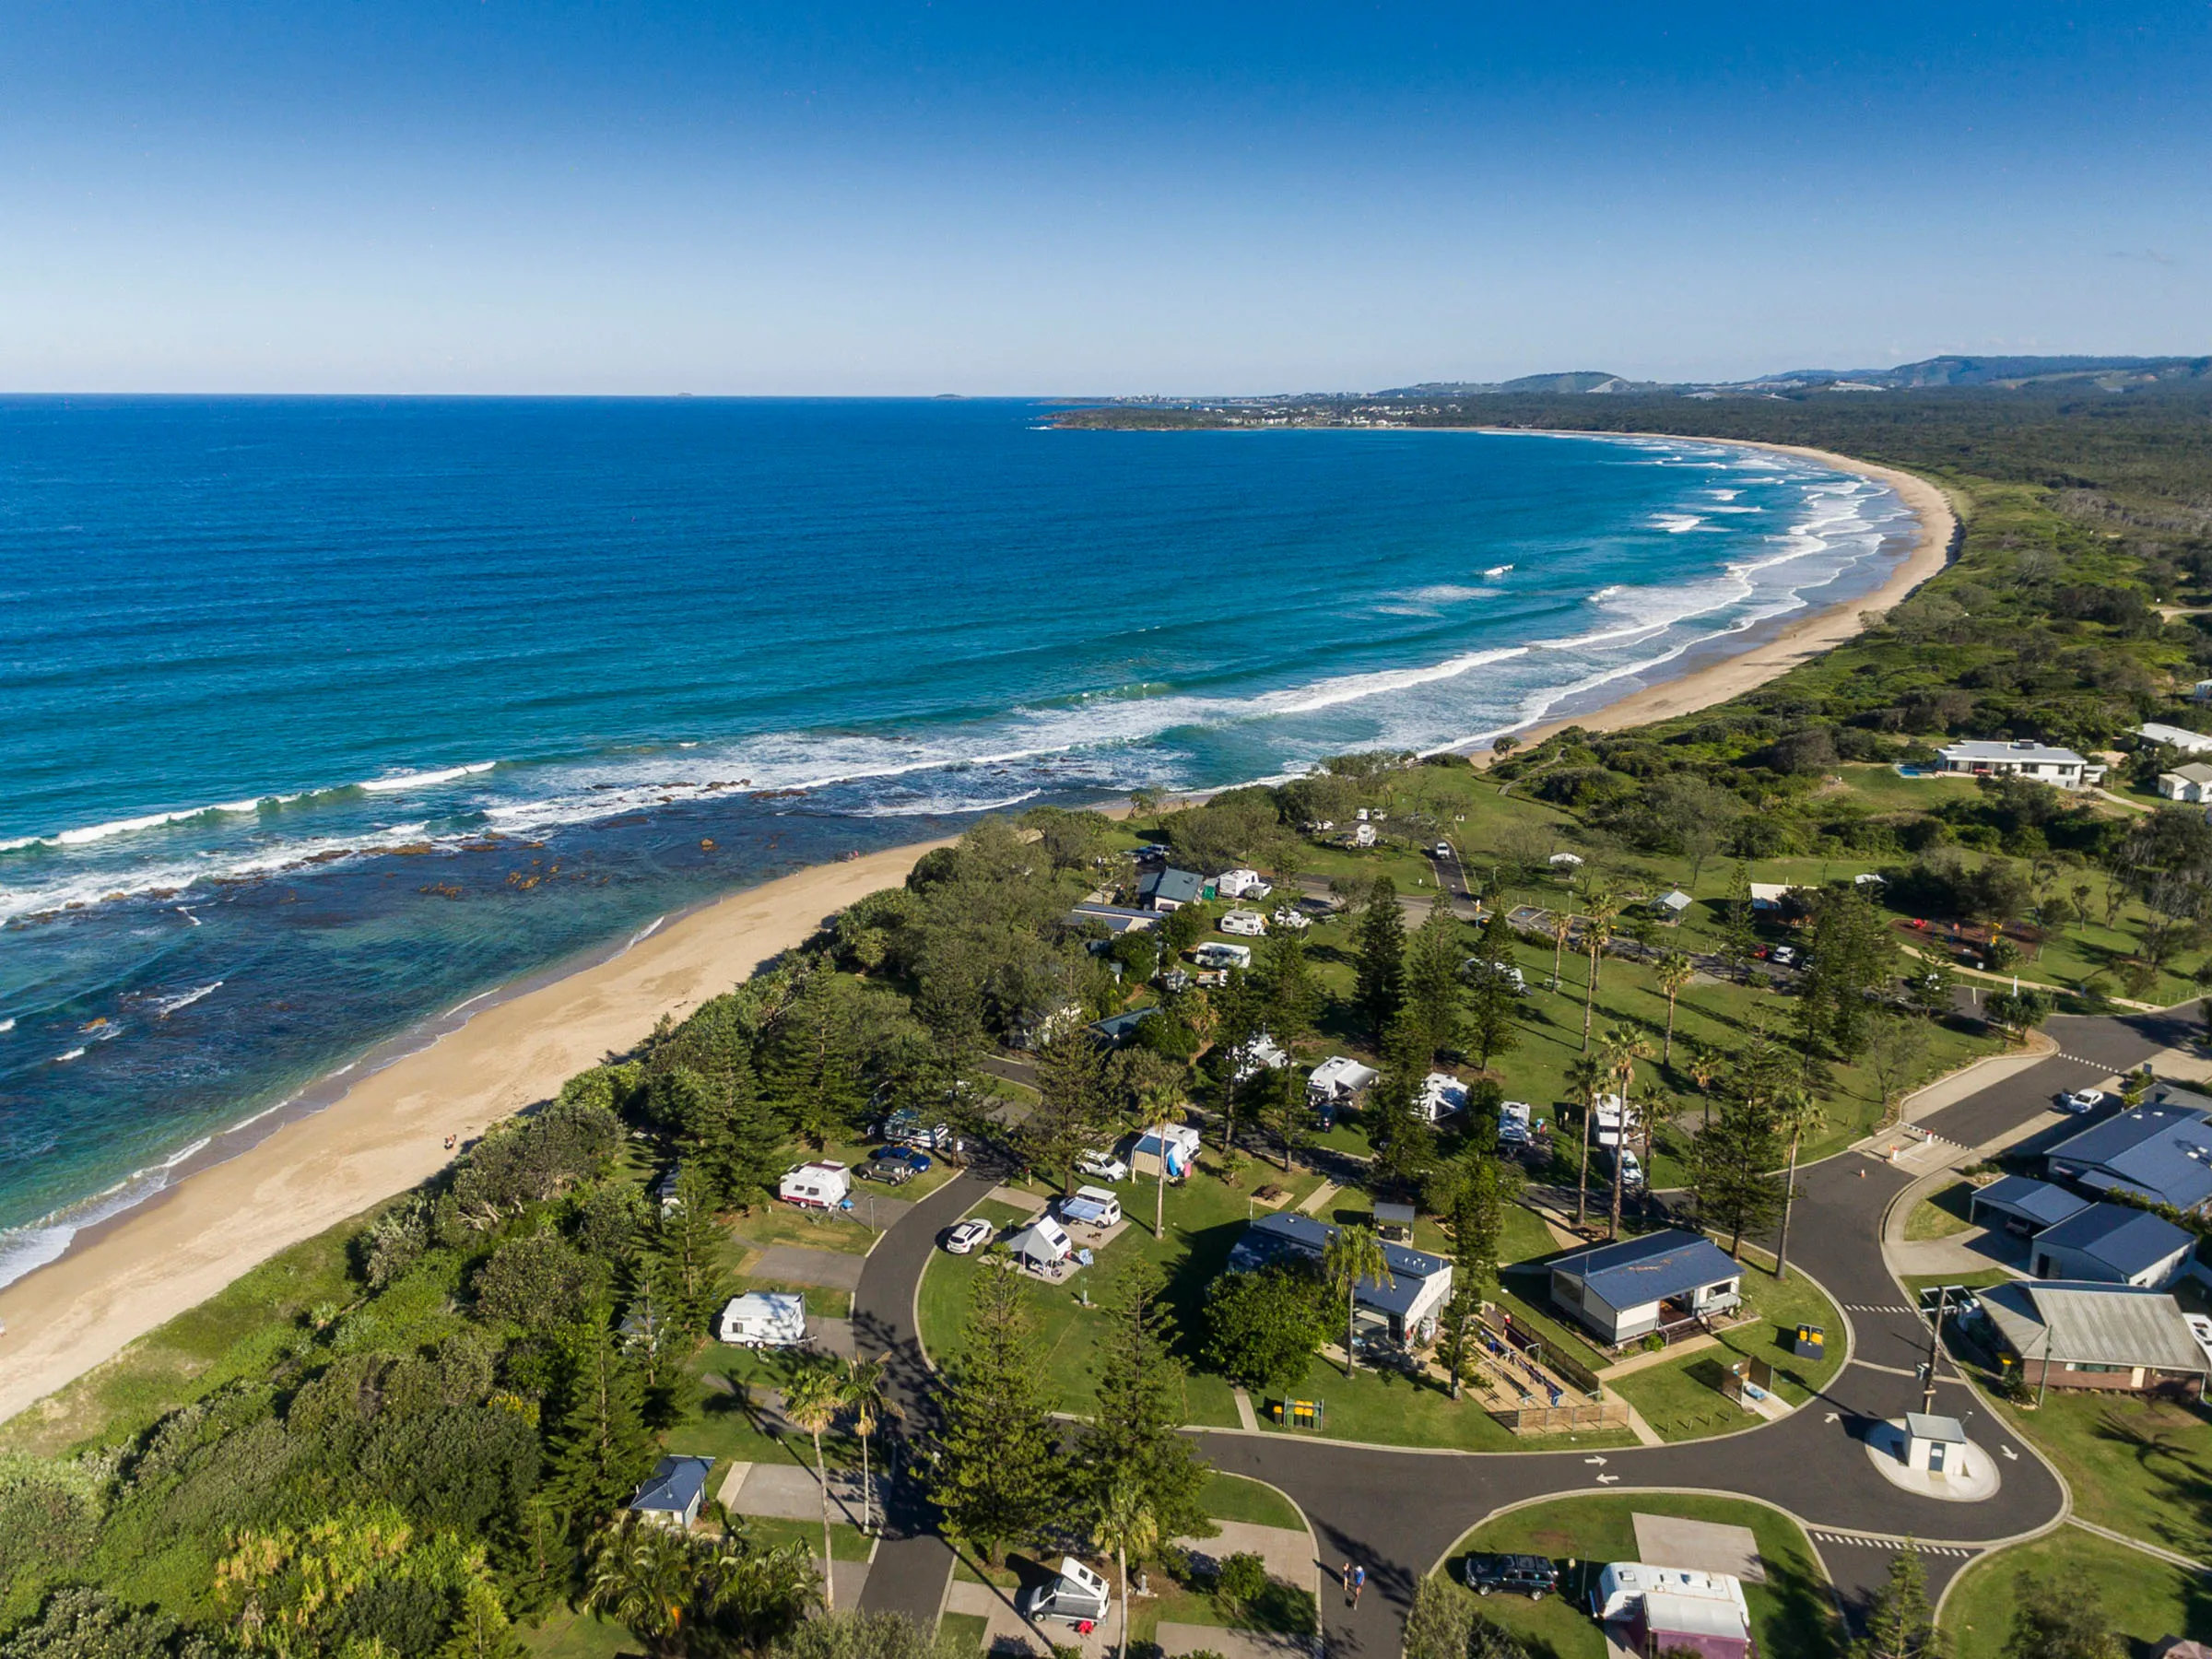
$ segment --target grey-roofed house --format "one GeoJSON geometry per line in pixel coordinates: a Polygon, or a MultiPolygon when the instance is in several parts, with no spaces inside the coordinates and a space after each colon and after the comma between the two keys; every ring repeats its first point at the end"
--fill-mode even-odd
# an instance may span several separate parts
{"type": "MultiPolygon", "coordinates": [[[[1450,1261],[1393,1242],[1382,1243],[1386,1280],[1362,1279],[1355,1288],[1354,1304],[1368,1323],[1384,1324],[1396,1341],[1428,1341],[1439,1311],[1451,1295],[1453,1270],[1450,1261]]],[[[1248,1223],[1230,1253],[1227,1266],[1230,1272],[1249,1272],[1287,1258],[1320,1262],[1338,1230],[1304,1214],[1276,1212],[1248,1223]]]]}
{"type": "Polygon", "coordinates": [[[1091,1022],[1088,1029],[1100,1043],[1120,1049],[1135,1040],[1139,1028],[1145,1020],[1164,1012],[1158,1004],[1148,1004],[1091,1022]]]}
{"type": "Polygon", "coordinates": [[[1998,1226],[2030,1237],[2089,1207],[2090,1201],[2062,1187],[2021,1175],[2008,1175],[1970,1194],[1970,1221],[1984,1227],[1998,1226]]]}
{"type": "Polygon", "coordinates": [[[1955,775],[1989,776],[2015,775],[2074,790],[2101,782],[2106,768],[2089,763],[2077,752],[2030,739],[2006,741],[1970,740],[1943,746],[1938,751],[1940,771],[1955,775]]]}
{"type": "Polygon", "coordinates": [[[1146,909],[1159,912],[1168,912],[1199,901],[1203,893],[1204,880],[1201,875],[1168,866],[1147,872],[1140,882],[1139,896],[1146,909]]]}
{"type": "Polygon", "coordinates": [[[2194,1236],[2153,1213],[2113,1204],[2098,1203],[2035,1236],[2031,1248],[2031,1271],[2038,1279],[2079,1280],[2164,1288],[2184,1269],[2194,1248],[2194,1236]]]}
{"type": "Polygon", "coordinates": [[[1554,1302],[1609,1345],[1617,1345],[1738,1306],[1743,1268],[1704,1235],[1683,1230],[1669,1230],[1598,1247],[1550,1263],[1550,1294],[1554,1302]]]}
{"type": "Polygon", "coordinates": [[[1110,935],[1116,936],[1131,932],[1150,930],[1159,924],[1159,913],[1155,911],[1087,901],[1076,905],[1064,920],[1069,927],[1079,928],[1094,924],[1103,927],[1110,935]]]}
{"type": "Polygon", "coordinates": [[[2158,794],[2163,798],[2189,804],[2212,803],[2212,766],[2202,762],[2192,762],[2159,775],[2157,782],[2158,794]]]}
{"type": "Polygon", "coordinates": [[[715,1460],[709,1456],[670,1455],[661,1458],[651,1477],[638,1488],[627,1508],[646,1522],[679,1529],[688,1528],[696,1520],[715,1460]]]}
{"type": "Polygon", "coordinates": [[[2093,1194],[2126,1193],[2186,1212],[2200,1208],[2212,1197],[2212,1100],[2171,1087],[2159,1088],[2143,1105],[2094,1124],[2051,1147],[2045,1158],[2049,1174],[2093,1194]]]}
{"type": "Polygon", "coordinates": [[[2021,1367],[2030,1386],[2162,1394],[2185,1399],[2200,1398],[2210,1360],[2194,1339],[2183,1311],[2170,1293],[2128,1286],[2063,1282],[2009,1282],[1976,1293],[2000,1347],[2021,1367]]]}

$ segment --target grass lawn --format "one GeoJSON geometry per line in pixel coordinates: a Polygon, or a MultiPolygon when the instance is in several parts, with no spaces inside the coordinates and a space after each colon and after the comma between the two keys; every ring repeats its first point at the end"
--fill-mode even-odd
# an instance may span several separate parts
{"type": "MultiPolygon", "coordinates": [[[[753,1516],[743,1518],[746,1528],[759,1544],[771,1547],[797,1544],[818,1560],[822,1536],[819,1521],[803,1521],[781,1518],[753,1516]]],[[[833,1558],[839,1561],[857,1562],[869,1560],[875,1542],[847,1524],[833,1522],[830,1530],[833,1558]]]]}
{"type": "Polygon", "coordinates": [[[537,1627],[517,1627],[524,1648],[535,1659],[617,1659],[622,1655],[641,1655],[645,1651],[622,1624],[603,1618],[595,1613],[556,1608],[537,1627]]]}
{"type": "Polygon", "coordinates": [[[1959,1181],[1947,1185],[1917,1203],[1907,1219],[1905,1236],[1908,1241],[1924,1241],[1953,1236],[1970,1230],[1973,1224],[1969,1218],[1969,1201],[1975,1188],[1972,1182],[1959,1181]]]}
{"type": "MultiPolygon", "coordinates": [[[[1348,1380],[1338,1366],[1316,1359],[1295,1397],[1319,1401],[1325,1411],[1321,1433],[1324,1438],[1391,1445],[1439,1447],[1484,1452],[1534,1451],[1569,1447],[1603,1448],[1635,1444],[1633,1434],[1628,1430],[1544,1437],[1518,1437],[1496,1422],[1473,1396],[1453,1402],[1440,1383],[1361,1366],[1348,1380]]],[[[1254,1399],[1264,1427],[1270,1427],[1265,1400],[1254,1399]]],[[[1275,1430],[1294,1438],[1305,1430],[1275,1430]]]]}
{"type": "Polygon", "coordinates": [[[1232,1521],[1292,1530],[1304,1530],[1308,1524],[1294,1503],[1275,1488],[1253,1479],[1218,1473],[1212,1477],[1201,1499],[1206,1514],[1217,1520],[1232,1521]]]}
{"type": "MultiPolygon", "coordinates": [[[[1459,1540],[1440,1571],[1453,1584],[1464,1584],[1464,1558],[1476,1551],[1527,1553],[1579,1561],[1592,1576],[1604,1562],[1639,1559],[1632,1517],[1638,1512],[1747,1526],[1755,1534],[1768,1582],[1745,1584],[1759,1653],[1794,1659],[1822,1659],[1835,1651],[1837,1633],[1829,1585],[1802,1531],[1792,1519],[1762,1506],[1724,1498],[1651,1493],[1567,1498],[1519,1509],[1485,1524],[1459,1540]]],[[[1606,1648],[1602,1630],[1586,1611],[1585,1588],[1578,1577],[1563,1581],[1561,1595],[1533,1604],[1516,1595],[1493,1595],[1479,1602],[1484,1616],[1522,1641],[1534,1659],[1605,1659],[1606,1648]]]]}
{"type": "Polygon", "coordinates": [[[1719,1345],[1618,1379],[1612,1388],[1634,1405],[1655,1431],[1667,1440],[1694,1439],[1757,1425],[1759,1415],[1727,1400],[1718,1390],[1726,1368],[1757,1358],[1773,1366],[1777,1392],[1793,1405],[1803,1406],[1840,1368],[1843,1360],[1841,1316],[1830,1300],[1801,1273],[1793,1272],[1787,1283],[1777,1282],[1769,1269],[1746,1259],[1742,1293],[1758,1318],[1720,1334],[1719,1345]],[[1800,1321],[1823,1326],[1830,1335],[1824,1358],[1817,1363],[1795,1359],[1786,1346],[1800,1321]]]}
{"type": "Polygon", "coordinates": [[[957,1640],[961,1649],[978,1653],[982,1653],[988,1630],[988,1620],[982,1615],[948,1614],[941,1616],[938,1630],[944,1635],[957,1640]]]}
{"type": "Polygon", "coordinates": [[[2074,1494],[2075,1511],[2085,1519],[2201,1560],[2212,1559],[2212,1418],[2204,1409],[2127,1395],[2051,1389],[2038,1410],[1994,1407],[2017,1432],[2041,1449],[2061,1471],[2074,1494]]]}
{"type": "Polygon", "coordinates": [[[2010,1627],[2017,1579],[2023,1572],[2045,1583],[2072,1570],[2085,1574],[2097,1590],[2112,1627],[2125,1637],[2128,1659],[2146,1659],[2161,1638],[2175,1635],[2212,1641],[2212,1602],[2194,1574],[2073,1527],[2062,1527],[2048,1536],[2003,1549],[1972,1565],[1956,1583],[1945,1602],[1941,1625],[1951,1640],[1954,1659],[2000,1659],[2010,1627]]]}
{"type": "Polygon", "coordinates": [[[762,1248],[780,1244],[859,1254],[867,1253],[878,1234],[860,1222],[844,1216],[807,1210],[782,1204],[766,1204],[735,1217],[730,1227],[736,1239],[762,1248]]]}
{"type": "Polygon", "coordinates": [[[1946,1286],[1962,1286],[1969,1289],[1978,1289],[2010,1281],[2019,1277],[2002,1267],[1992,1267],[1964,1274],[1949,1275],[1906,1275],[1901,1281],[1911,1293],[1911,1302],[1916,1306],[1921,1289],[1946,1286]]]}
{"type": "MultiPolygon", "coordinates": [[[[1289,1188],[1291,1207],[1319,1183],[1319,1176],[1303,1171],[1289,1176],[1252,1169],[1242,1188],[1231,1188],[1211,1176],[1197,1174],[1167,1192],[1167,1235],[1156,1241],[1149,1230],[1150,1203],[1136,1204],[1140,1217],[1100,1257],[1097,1265],[1060,1286],[1025,1281],[1041,1327],[1047,1367],[1060,1409],[1085,1414],[1091,1408],[1093,1381],[1088,1368],[1101,1313],[1081,1300],[1087,1290],[1094,1300],[1102,1293],[1116,1262],[1142,1256],[1159,1264],[1168,1276],[1167,1298],[1178,1321],[1182,1356],[1191,1370],[1184,1420],[1207,1426],[1234,1427],[1239,1421],[1228,1382],[1198,1370],[1196,1347],[1203,1335],[1203,1294],[1220,1272],[1249,1212],[1248,1192],[1264,1179],[1289,1188]]],[[[981,1255],[953,1256],[938,1251],[924,1274],[919,1299],[920,1332],[931,1356],[941,1357],[956,1346],[981,1255]]],[[[1003,1227],[1027,1220],[1022,1213],[985,1200],[970,1211],[1003,1227]]],[[[1139,1182],[1122,1190],[1148,1201],[1153,1194],[1139,1182]]]]}

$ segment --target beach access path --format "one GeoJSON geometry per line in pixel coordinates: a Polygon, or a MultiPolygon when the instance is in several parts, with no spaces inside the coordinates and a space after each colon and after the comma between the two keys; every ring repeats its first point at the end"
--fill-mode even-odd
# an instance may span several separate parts
{"type": "Polygon", "coordinates": [[[428,1179],[453,1159],[447,1135],[465,1146],[494,1122],[555,1095],[567,1077],[636,1047],[665,1014],[677,1018],[812,935],[828,917],[871,891],[899,883],[933,841],[810,868],[726,897],[680,918],[615,957],[505,1000],[488,999],[465,1025],[363,1078],[326,1109],[286,1124],[234,1158],[192,1175],[150,1201],[80,1235],[63,1257],[0,1290],[0,1421],[11,1417],[117,1354],[125,1345],[219,1290],[271,1256],[428,1179]]]}

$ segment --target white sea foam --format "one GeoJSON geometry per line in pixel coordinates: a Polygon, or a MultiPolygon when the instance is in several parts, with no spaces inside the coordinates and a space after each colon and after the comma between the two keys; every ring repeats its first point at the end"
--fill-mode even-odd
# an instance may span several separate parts
{"type": "Polygon", "coordinates": [[[75,1061],[84,1056],[88,1050],[83,1046],[79,1046],[53,1057],[53,1064],[64,1064],[75,1061]]]}
{"type": "Polygon", "coordinates": [[[17,1022],[15,1018],[9,1017],[5,1018],[0,1018],[0,1034],[11,1031],[15,1029],[17,1022]]]}
{"type": "Polygon", "coordinates": [[[426,771],[405,773],[364,781],[355,786],[366,793],[376,794],[434,786],[490,771],[498,765],[498,761],[486,761],[426,771]]]}
{"type": "Polygon", "coordinates": [[[173,1014],[200,1001],[220,988],[226,982],[219,980],[209,984],[156,1002],[157,1018],[165,1019],[173,1014]]]}
{"type": "Polygon", "coordinates": [[[61,1257],[79,1231],[143,1203],[167,1188],[179,1166],[211,1144],[202,1136],[157,1163],[140,1169],[99,1194],[58,1210],[29,1226],[0,1231],[0,1287],[61,1257]]]}

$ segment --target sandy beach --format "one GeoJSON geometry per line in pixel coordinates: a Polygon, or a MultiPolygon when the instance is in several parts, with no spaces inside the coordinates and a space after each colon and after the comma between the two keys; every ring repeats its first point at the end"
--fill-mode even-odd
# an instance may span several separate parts
{"type": "MultiPolygon", "coordinates": [[[[191,1175],[154,1200],[86,1232],[65,1256],[0,1290],[0,1420],[12,1416],[115,1355],[128,1344],[282,1250],[425,1180],[449,1162],[448,1134],[465,1141],[497,1120],[550,1096],[570,1075],[637,1044],[665,1013],[679,1017],[810,935],[825,918],[865,893],[901,880],[929,842],[806,870],[727,898],[684,917],[614,958],[487,1006],[455,1030],[367,1076],[324,1110],[286,1124],[238,1156],[191,1175]]],[[[1821,451],[1786,451],[1890,484],[1920,517],[1918,544],[1879,590],[1798,619],[1754,648],[1523,735],[1524,742],[1563,724],[1612,730],[1724,702],[1858,632],[1861,614],[1890,607],[1943,566],[1957,522],[1941,490],[1920,478],[1821,451]]]]}
{"type": "Polygon", "coordinates": [[[1620,730],[1710,707],[1738,696],[1861,632],[1861,615],[1890,609],[1945,566],[1958,525],[1956,513],[1941,488],[1917,476],[1829,452],[1795,446],[1732,440],[1686,440],[1673,433],[1597,435],[1662,437],[1671,441],[1709,441],[1793,455],[1877,479],[1893,488],[1917,516],[1921,527],[1914,546],[1878,589],[1809,614],[1785,625],[1772,637],[1750,648],[1618,698],[1594,710],[1562,716],[1515,733],[1524,747],[1570,724],[1594,731],[1620,730]]]}
{"type": "Polygon", "coordinates": [[[678,1016],[748,976],[764,960],[808,937],[824,919],[866,893],[900,882],[930,842],[813,868],[743,891],[688,914],[612,959],[485,1008],[457,1030],[364,1078],[325,1110],[287,1124],[235,1158],[193,1175],[151,1201],[84,1235],[65,1256],[0,1290],[0,1420],[13,1416],[282,1250],[427,1179],[451,1160],[445,1136],[473,1137],[496,1120],[551,1096],[568,1077],[640,1042],[664,1013],[678,1016]]]}

